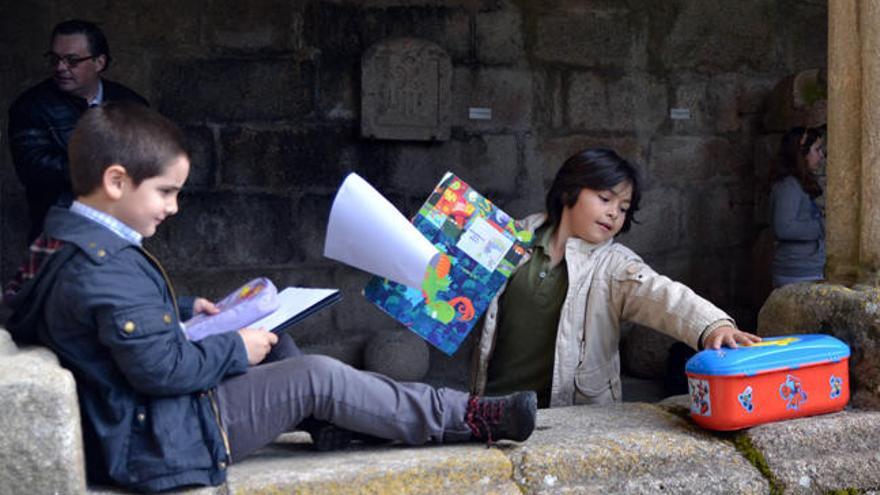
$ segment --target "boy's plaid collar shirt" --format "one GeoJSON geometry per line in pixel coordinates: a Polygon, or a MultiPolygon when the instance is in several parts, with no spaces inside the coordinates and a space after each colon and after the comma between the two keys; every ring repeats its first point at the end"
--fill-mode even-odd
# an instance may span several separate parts
{"type": "MultiPolygon", "coordinates": [[[[44,233],[34,241],[29,248],[28,258],[22,263],[13,279],[9,281],[3,289],[2,298],[3,302],[8,303],[20,290],[25,283],[35,277],[42,265],[48,257],[60,248],[63,243],[59,240],[48,238],[44,233]]],[[[88,219],[106,228],[123,239],[141,247],[143,236],[114,217],[77,201],[74,201],[69,210],[88,219]]]]}

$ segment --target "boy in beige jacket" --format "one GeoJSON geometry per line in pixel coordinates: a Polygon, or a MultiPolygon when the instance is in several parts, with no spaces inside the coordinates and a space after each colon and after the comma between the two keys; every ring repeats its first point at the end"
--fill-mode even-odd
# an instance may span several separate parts
{"type": "Polygon", "coordinates": [[[609,149],[586,149],[570,157],[560,169],[546,198],[547,213],[529,216],[524,222],[535,235],[535,243],[503,290],[496,296],[485,314],[472,372],[472,386],[474,393],[502,393],[513,390],[536,390],[540,408],[579,404],[601,404],[621,401],[619,342],[621,321],[629,321],[654,328],[698,349],[752,344],[761,338],[737,329],[731,317],[684,285],[656,273],[631,250],[613,240],[618,233],[629,231],[640,200],[640,182],[636,168],[609,149]]]}

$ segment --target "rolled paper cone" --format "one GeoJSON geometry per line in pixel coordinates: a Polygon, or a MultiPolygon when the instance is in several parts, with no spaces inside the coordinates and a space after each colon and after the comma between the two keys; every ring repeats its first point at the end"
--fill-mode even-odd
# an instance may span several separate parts
{"type": "Polygon", "coordinates": [[[428,267],[434,257],[439,255],[439,251],[386,199],[368,183],[355,173],[351,173],[344,180],[337,193],[332,206],[325,239],[324,256],[415,289],[420,291],[428,267]]]}

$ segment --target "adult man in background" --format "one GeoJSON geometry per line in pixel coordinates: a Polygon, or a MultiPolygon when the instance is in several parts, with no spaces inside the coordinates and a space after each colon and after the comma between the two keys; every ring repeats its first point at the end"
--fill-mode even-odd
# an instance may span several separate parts
{"type": "Polygon", "coordinates": [[[88,107],[98,105],[105,101],[132,100],[147,105],[147,101],[129,88],[102,78],[100,74],[109,67],[111,60],[108,43],[102,31],[93,23],[74,19],[57,24],[52,31],[49,50],[44,55],[51,76],[25,92],[15,100],[10,108],[8,133],[13,162],[18,177],[25,187],[31,224],[28,239],[29,244],[43,229],[43,222],[49,207],[55,204],[69,205],[72,197],[68,167],[67,146],[70,135],[80,117],[88,107]]]}

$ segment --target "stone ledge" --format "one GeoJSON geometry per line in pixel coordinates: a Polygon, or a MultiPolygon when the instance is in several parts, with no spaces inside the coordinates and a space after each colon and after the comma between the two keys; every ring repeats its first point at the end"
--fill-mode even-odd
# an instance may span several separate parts
{"type": "Polygon", "coordinates": [[[745,432],[756,451],[761,452],[776,483],[786,493],[795,494],[828,493],[846,488],[873,489],[880,487],[880,455],[876,449],[880,441],[880,411],[851,410],[843,412],[758,426],[745,432]]]}
{"type": "Polygon", "coordinates": [[[539,493],[560,491],[582,493],[655,493],[661,491],[695,493],[763,493],[767,491],[767,483],[758,471],[743,458],[730,443],[701,430],[688,421],[656,405],[640,403],[625,403],[606,406],[581,406],[544,410],[539,415],[538,429],[528,441],[515,447],[509,454],[515,467],[515,479],[525,493],[539,493]]]}
{"type": "MultiPolygon", "coordinates": [[[[853,488],[867,493],[880,488],[880,458],[875,449],[880,440],[880,412],[850,409],[839,413],[769,424],[734,433],[713,433],[698,428],[687,417],[689,397],[677,396],[657,404],[627,403],[604,406],[582,406],[539,411],[537,432],[525,443],[500,442],[490,449],[477,444],[415,447],[357,445],[339,452],[317,453],[310,450],[308,436],[302,432],[282,435],[276,442],[230,468],[226,485],[173,492],[195,495],[302,493],[474,493],[478,494],[559,493],[822,493],[853,488]]],[[[58,365],[54,356],[45,349],[16,350],[5,344],[6,334],[0,329],[0,403],[15,405],[0,422],[0,484],[8,494],[48,493],[118,495],[129,492],[103,487],[85,487],[79,417],[72,377],[58,365]]]]}
{"type": "Polygon", "coordinates": [[[4,493],[20,494],[43,493],[82,493],[86,487],[82,436],[74,379],[68,371],[60,367],[54,354],[46,348],[29,348],[17,350],[5,331],[0,328],[0,339],[3,350],[0,354],[0,487],[4,493]]]}
{"type": "Polygon", "coordinates": [[[272,493],[286,493],[343,494],[355,491],[365,493],[503,493],[518,494],[519,490],[511,477],[513,466],[502,450],[470,445],[411,447],[394,446],[378,447],[357,447],[333,453],[316,453],[308,450],[308,446],[282,437],[282,441],[262,450],[255,456],[230,469],[228,484],[230,493],[236,494],[255,493],[254,488],[272,493]]]}
{"type": "MultiPolygon", "coordinates": [[[[490,449],[477,445],[409,447],[397,446],[357,446],[339,452],[317,453],[310,451],[308,436],[302,433],[284,434],[277,442],[231,468],[226,486],[174,492],[195,495],[302,493],[306,494],[369,493],[419,494],[428,493],[516,494],[521,493],[721,493],[765,494],[770,493],[820,494],[849,489],[870,492],[880,487],[880,457],[874,449],[880,435],[880,412],[855,410],[764,425],[740,432],[713,433],[702,430],[681,416],[687,412],[688,396],[678,396],[656,405],[633,403],[596,407],[581,406],[540,411],[537,432],[523,444],[502,442],[490,449]],[[764,474],[747,460],[742,445],[753,448],[769,472],[764,474]]],[[[122,495],[125,491],[92,489],[90,495],[122,495]]]]}

